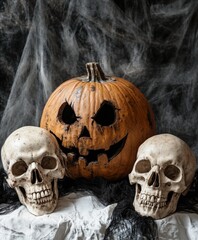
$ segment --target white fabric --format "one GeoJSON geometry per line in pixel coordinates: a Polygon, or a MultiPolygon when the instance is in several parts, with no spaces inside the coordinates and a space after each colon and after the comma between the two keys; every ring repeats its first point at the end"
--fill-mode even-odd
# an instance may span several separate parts
{"type": "MultiPolygon", "coordinates": [[[[114,204],[107,206],[102,205],[95,196],[90,196],[88,193],[73,193],[59,199],[58,205],[54,213],[37,217],[28,212],[26,208],[22,206],[9,214],[3,215],[0,216],[0,239],[3,240],[75,240],[99,240],[103,239],[105,231],[111,222],[111,216],[116,204],[114,204]]],[[[191,213],[176,213],[163,219],[155,221],[158,227],[159,236],[159,240],[198,240],[198,215],[191,213]]]]}
{"type": "Polygon", "coordinates": [[[72,193],[67,196],[60,198],[55,212],[42,216],[35,216],[28,212],[23,205],[10,214],[0,216],[0,239],[3,240],[51,240],[78,240],[88,240],[103,239],[105,231],[111,220],[111,216],[116,203],[105,207],[98,201],[96,197],[79,193],[72,193]]]}
{"type": "Polygon", "coordinates": [[[198,240],[198,214],[190,213],[176,213],[174,214],[169,216],[163,219],[154,221],[157,223],[159,236],[159,240],[198,240]]]}

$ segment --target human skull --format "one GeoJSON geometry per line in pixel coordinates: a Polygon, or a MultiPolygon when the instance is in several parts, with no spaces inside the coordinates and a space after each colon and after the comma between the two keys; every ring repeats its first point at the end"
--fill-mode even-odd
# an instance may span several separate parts
{"type": "Polygon", "coordinates": [[[64,156],[59,148],[58,144],[54,136],[44,129],[32,126],[26,126],[18,129],[8,136],[1,150],[1,154],[3,166],[8,176],[7,181],[10,187],[15,189],[19,198],[20,202],[26,206],[29,212],[35,215],[41,215],[53,212],[58,202],[58,190],[57,183],[58,179],[63,178],[65,173],[64,162],[64,156]]]}
{"type": "Polygon", "coordinates": [[[137,159],[131,172],[129,175],[130,184],[136,184],[136,191],[134,201],[133,203],[135,210],[144,216],[150,216],[156,219],[161,219],[176,211],[178,201],[181,195],[186,193],[192,183],[196,168],[196,161],[195,157],[187,144],[179,138],[170,134],[159,134],[147,139],[139,148],[137,154],[137,159]]]}

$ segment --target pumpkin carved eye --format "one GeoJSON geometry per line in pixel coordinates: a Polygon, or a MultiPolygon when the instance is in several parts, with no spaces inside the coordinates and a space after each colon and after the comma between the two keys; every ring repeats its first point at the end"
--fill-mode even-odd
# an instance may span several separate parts
{"type": "Polygon", "coordinates": [[[66,102],[60,107],[60,109],[58,114],[58,118],[60,122],[71,125],[72,124],[77,121],[77,117],[78,118],[75,113],[72,107],[66,102]]]}
{"type": "Polygon", "coordinates": [[[105,101],[107,100],[103,101],[99,109],[95,115],[96,116],[92,117],[96,122],[98,124],[102,126],[108,126],[114,123],[116,119],[116,117],[115,106],[109,101],[105,101]]]}

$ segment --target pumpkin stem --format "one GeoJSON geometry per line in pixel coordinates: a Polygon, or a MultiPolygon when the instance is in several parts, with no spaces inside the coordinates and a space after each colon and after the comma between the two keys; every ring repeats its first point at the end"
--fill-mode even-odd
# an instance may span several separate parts
{"type": "Polygon", "coordinates": [[[87,73],[87,77],[88,81],[94,82],[98,82],[107,80],[108,78],[106,77],[99,64],[95,62],[90,62],[92,63],[87,63],[86,65],[87,73]]]}

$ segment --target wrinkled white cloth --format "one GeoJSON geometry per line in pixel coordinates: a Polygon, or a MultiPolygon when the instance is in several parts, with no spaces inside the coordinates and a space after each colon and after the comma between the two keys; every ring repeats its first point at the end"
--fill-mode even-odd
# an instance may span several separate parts
{"type": "Polygon", "coordinates": [[[198,214],[190,213],[175,213],[163,219],[154,221],[157,223],[159,236],[159,240],[198,240],[198,214]]]}
{"type": "MultiPolygon", "coordinates": [[[[79,192],[77,193],[72,193],[59,199],[58,205],[53,213],[41,216],[35,216],[28,212],[26,208],[23,206],[8,214],[0,215],[0,239],[3,240],[68,240],[103,240],[105,232],[111,221],[111,216],[116,204],[105,206],[99,202],[96,197],[84,192],[79,192]]],[[[198,214],[188,213],[176,213],[160,220],[155,220],[158,227],[159,240],[198,240],[198,214]]]]}
{"type": "Polygon", "coordinates": [[[83,193],[73,193],[59,199],[58,205],[56,209],[53,213],[41,216],[35,216],[28,212],[26,208],[23,206],[8,214],[0,216],[0,239],[3,240],[51,240],[88,240],[103,239],[106,230],[111,220],[111,216],[116,204],[105,206],[99,202],[96,197],[83,193]]]}

